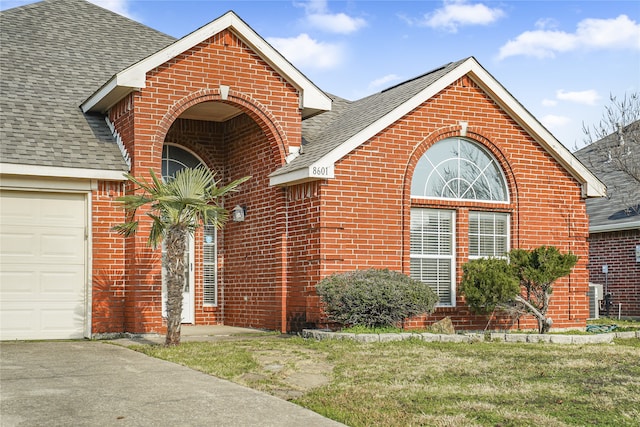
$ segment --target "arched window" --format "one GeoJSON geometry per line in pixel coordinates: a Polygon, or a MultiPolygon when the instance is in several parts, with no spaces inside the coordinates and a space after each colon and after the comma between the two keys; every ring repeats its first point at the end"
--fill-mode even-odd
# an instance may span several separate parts
{"type": "Polygon", "coordinates": [[[190,152],[177,146],[164,143],[162,155],[162,177],[165,181],[170,177],[175,176],[175,173],[184,168],[194,168],[204,163],[190,152]]]}
{"type": "Polygon", "coordinates": [[[423,155],[416,166],[412,182],[411,197],[501,202],[508,202],[508,192],[505,178],[497,161],[490,152],[478,144],[462,138],[447,138],[436,143],[423,155]]]}

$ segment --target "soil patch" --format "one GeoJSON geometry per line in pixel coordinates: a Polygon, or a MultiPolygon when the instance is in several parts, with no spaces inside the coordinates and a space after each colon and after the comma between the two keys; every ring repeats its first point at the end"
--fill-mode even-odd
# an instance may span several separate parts
{"type": "Polygon", "coordinates": [[[328,384],[330,380],[334,366],[326,360],[326,356],[315,352],[298,349],[296,351],[268,350],[258,351],[253,355],[260,367],[250,373],[244,374],[239,381],[250,387],[262,389],[283,399],[290,400],[300,397],[312,389],[328,384]]]}

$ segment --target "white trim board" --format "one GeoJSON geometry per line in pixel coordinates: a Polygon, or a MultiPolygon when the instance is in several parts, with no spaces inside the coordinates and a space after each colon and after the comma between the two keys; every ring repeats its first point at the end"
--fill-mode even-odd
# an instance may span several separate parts
{"type": "Polygon", "coordinates": [[[4,163],[0,163],[0,174],[5,175],[12,175],[36,177],[62,178],[79,179],[89,179],[109,181],[125,181],[124,173],[127,171],[121,171],[93,169],[57,167],[19,164],[4,163]]]}

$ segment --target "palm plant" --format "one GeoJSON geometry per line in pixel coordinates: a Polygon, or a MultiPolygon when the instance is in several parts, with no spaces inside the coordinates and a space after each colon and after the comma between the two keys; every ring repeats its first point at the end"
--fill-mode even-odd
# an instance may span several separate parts
{"type": "Polygon", "coordinates": [[[136,217],[137,209],[148,206],[146,214],[152,221],[147,244],[155,249],[163,240],[166,248],[164,263],[166,274],[167,300],[167,331],[165,345],[170,346],[180,344],[182,308],[182,293],[185,283],[185,256],[187,237],[204,224],[213,225],[220,229],[228,218],[228,211],[219,204],[219,199],[228,193],[237,190],[238,186],[251,177],[245,177],[234,181],[226,186],[218,187],[219,182],[215,178],[215,173],[203,166],[193,168],[185,168],[177,172],[174,177],[165,181],[158,178],[154,171],[150,170],[151,182],[126,173],[125,177],[137,187],[133,194],[128,194],[118,198],[127,214],[125,222],[113,228],[125,236],[132,236],[138,229],[139,221],[136,217]]]}

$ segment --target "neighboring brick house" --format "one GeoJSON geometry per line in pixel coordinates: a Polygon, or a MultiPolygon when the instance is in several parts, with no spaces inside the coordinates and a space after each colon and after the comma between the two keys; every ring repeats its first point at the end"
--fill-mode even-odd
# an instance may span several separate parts
{"type": "MultiPolygon", "coordinates": [[[[636,121],[622,131],[626,138],[616,132],[579,150],[575,154],[608,188],[606,198],[587,200],[587,213],[589,217],[589,262],[588,267],[591,283],[602,285],[604,293],[611,294],[611,303],[608,310],[609,316],[640,317],[640,183],[622,170],[627,166],[621,166],[618,161],[625,162],[631,167],[630,171],[638,174],[640,162],[640,121],[636,121]],[[617,153],[622,153],[621,158],[617,153]]],[[[605,299],[601,303],[603,309],[599,314],[606,314],[605,299]]]]}
{"type": "MultiPolygon", "coordinates": [[[[191,239],[189,285],[185,292],[184,322],[199,325],[220,324],[288,331],[324,324],[315,286],[318,280],[334,272],[375,267],[401,271],[428,282],[440,295],[440,308],[426,319],[413,319],[415,327],[450,315],[457,328],[483,329],[488,319],[471,315],[457,291],[462,266],[469,258],[502,254],[506,250],[552,244],[581,258],[571,275],[557,282],[549,311],[558,329],[583,326],[588,315],[587,222],[585,198],[603,196],[605,187],[472,57],[453,62],[354,103],[322,92],[231,11],[178,41],[82,0],[51,0],[1,12],[1,119],[2,275],[1,288],[2,338],[66,338],[125,332],[152,333],[163,331],[162,251],[148,248],[145,219],[137,236],[125,239],[111,230],[125,218],[116,198],[125,192],[124,172],[147,177],[151,168],[166,176],[182,167],[204,164],[216,171],[223,183],[248,175],[252,178],[223,203],[230,210],[238,206],[239,217],[218,231],[205,227],[191,239]]],[[[535,327],[534,321],[517,325],[535,327]]]]}

